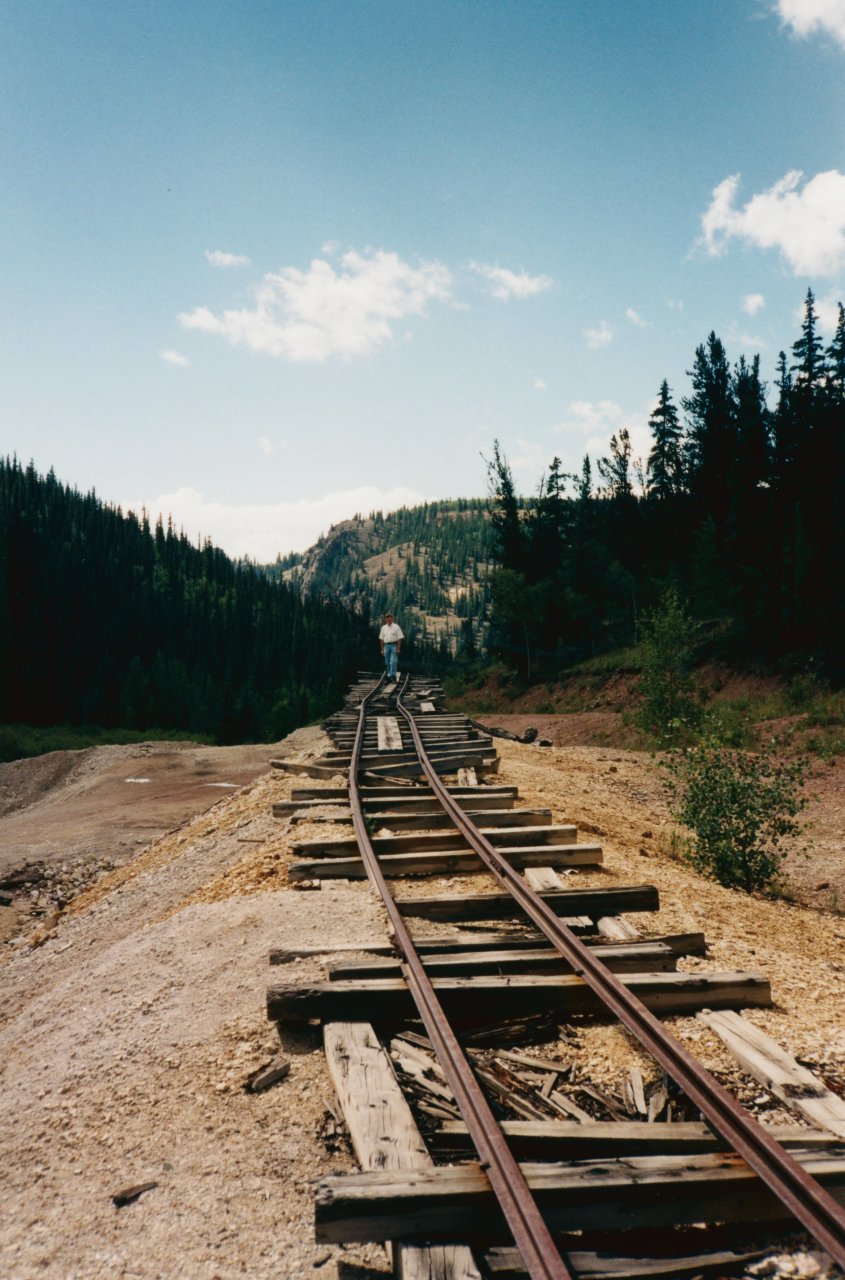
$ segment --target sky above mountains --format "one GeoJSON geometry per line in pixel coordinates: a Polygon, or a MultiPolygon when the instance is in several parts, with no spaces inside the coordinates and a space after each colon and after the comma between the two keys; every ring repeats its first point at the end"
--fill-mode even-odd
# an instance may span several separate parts
{"type": "Polygon", "coordinates": [[[107,500],[168,515],[189,534],[263,561],[310,544],[331,522],[379,507],[485,491],[484,455],[498,437],[523,490],[531,491],[553,455],[575,472],[586,454],[606,454],[611,433],[627,425],[640,454],[648,451],[647,418],[664,377],[680,400],[696,346],[715,328],[733,359],[759,353],[766,378],[798,335],[804,294],[812,286],[828,335],[845,282],[845,0],[521,0],[332,0],[149,1],[8,0],[0,12],[0,148],[4,193],[0,206],[0,448],[107,500]]]}

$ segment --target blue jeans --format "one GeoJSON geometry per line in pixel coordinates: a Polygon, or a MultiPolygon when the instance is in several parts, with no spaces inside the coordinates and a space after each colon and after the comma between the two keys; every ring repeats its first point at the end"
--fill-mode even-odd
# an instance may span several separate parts
{"type": "Polygon", "coordinates": [[[384,657],[387,676],[388,680],[395,680],[397,675],[398,653],[396,643],[385,643],[384,648],[384,657]]]}

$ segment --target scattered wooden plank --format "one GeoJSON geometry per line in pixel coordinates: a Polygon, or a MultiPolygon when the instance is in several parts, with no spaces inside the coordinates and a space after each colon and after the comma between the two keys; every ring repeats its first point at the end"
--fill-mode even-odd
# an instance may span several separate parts
{"type": "Polygon", "coordinates": [[[424,714],[430,714],[436,712],[435,703],[427,699],[420,702],[420,711],[424,714]]]}
{"type": "MultiPolygon", "coordinates": [[[[425,965],[430,976],[474,976],[485,973],[571,973],[571,965],[554,947],[547,947],[543,949],[466,951],[445,955],[430,955],[425,957],[425,965]]],[[[617,944],[593,947],[591,952],[613,972],[668,972],[677,970],[677,954],[662,944],[640,943],[627,945],[617,944]]],[[[326,972],[332,980],[348,980],[399,975],[401,971],[398,959],[375,958],[368,961],[331,960],[326,963],[326,972]]]]}
{"type": "Polygon", "coordinates": [[[274,768],[293,775],[321,778],[332,778],[347,771],[340,763],[329,766],[317,763],[304,763],[282,760],[271,760],[270,764],[274,768]]]}
{"type": "MultiPolygon", "coordinates": [[[[496,847],[575,845],[578,830],[572,825],[549,825],[538,828],[532,825],[512,827],[493,827],[485,831],[486,839],[496,847]]],[[[409,835],[374,837],[371,843],[376,854],[409,853],[421,851],[442,852],[467,848],[467,842],[463,834],[456,830],[452,832],[413,833],[409,835]]],[[[324,838],[293,843],[292,853],[298,857],[339,856],[359,852],[355,836],[341,839],[324,838]]],[[[598,849],[598,845],[584,845],[585,848],[598,849]]]]}
{"type": "MultiPolygon", "coordinates": [[[[459,767],[472,766],[478,771],[498,773],[499,757],[494,754],[485,754],[477,752],[468,752],[455,754],[430,756],[430,765],[438,775],[456,773],[459,767]]],[[[415,778],[424,776],[424,771],[420,762],[372,765],[367,768],[367,774],[375,778],[382,777],[402,777],[415,778]]]]}
{"type": "Polygon", "coordinates": [[[597,930],[602,936],[615,941],[625,941],[637,939],[641,935],[636,927],[619,916],[605,916],[597,920],[597,930]]]}
{"type": "MultiPolygon", "coordinates": [[[[546,1222],[553,1231],[675,1226],[704,1222],[728,1222],[782,1219],[785,1211],[775,1196],[738,1156],[725,1152],[712,1155],[627,1157],[612,1161],[523,1165],[524,1173],[546,1222]]],[[[485,1174],[478,1165],[463,1165],[427,1171],[386,1172],[328,1176],[319,1183],[316,1198],[316,1239],[321,1242],[402,1240],[486,1239],[493,1243],[507,1242],[507,1228],[485,1174]]],[[[840,1203],[845,1203],[845,1158],[798,1150],[793,1153],[809,1174],[823,1184],[840,1203]]]]}
{"type": "MultiPolygon", "coordinates": [[[[439,852],[427,852],[400,854],[379,854],[379,865],[386,876],[395,877],[429,874],[444,876],[449,874],[481,872],[485,869],[479,855],[470,849],[458,849],[439,852]]],[[[602,852],[600,846],[576,845],[525,847],[499,847],[496,851],[515,868],[550,860],[562,867],[595,866],[601,864],[602,852]]],[[[287,878],[292,882],[315,877],[326,879],[339,878],[362,879],[367,876],[363,861],[359,855],[351,857],[316,858],[290,864],[287,878]]]]}
{"type": "Polygon", "coordinates": [[[540,866],[525,869],[525,878],[530,887],[538,892],[561,890],[565,888],[563,880],[551,866],[540,866]]]}
{"type": "MultiPolygon", "coordinates": [[[[400,896],[395,899],[404,914],[431,920],[504,920],[522,916],[522,909],[508,893],[490,893],[477,895],[455,894],[418,898],[400,896]]],[[[620,912],[655,911],[659,909],[658,889],[650,884],[612,889],[584,890],[577,889],[541,893],[542,898],[557,914],[565,917],[587,915],[594,919],[599,915],[620,912]]]]}
{"type": "MultiPolygon", "coordinates": [[[[726,1144],[703,1123],[681,1122],[597,1121],[592,1119],[588,1122],[544,1120],[540,1122],[504,1120],[502,1126],[514,1153],[520,1160],[535,1161],[599,1159],[630,1155],[691,1154],[726,1150],[726,1144]]],[[[461,1121],[452,1121],[445,1124],[428,1138],[437,1153],[447,1157],[467,1157],[474,1149],[465,1124],[461,1121]]],[[[789,1149],[802,1148],[822,1150],[836,1147],[837,1140],[834,1136],[796,1126],[768,1126],[768,1132],[789,1149]]]]}
{"type": "MultiPolygon", "coordinates": [[[[324,1042],[328,1067],[358,1161],[364,1169],[429,1169],[432,1161],[393,1071],[390,1060],[370,1025],[365,1023],[335,1023],[324,1026],[324,1042]]],[[[440,1280],[480,1280],[480,1274],[469,1249],[464,1246],[450,1244],[429,1249],[403,1245],[395,1251],[396,1272],[407,1280],[436,1277],[440,1280]]]]}
{"type": "MultiPolygon", "coordinates": [[[[641,1256],[630,1257],[588,1250],[566,1250],[563,1255],[569,1269],[582,1280],[681,1280],[685,1277],[716,1277],[720,1280],[725,1276],[739,1274],[739,1268],[763,1257],[767,1250],[744,1251],[731,1249],[721,1249],[686,1256],[650,1258],[641,1256]]],[[[484,1258],[485,1272],[493,1280],[521,1280],[529,1274],[518,1251],[510,1246],[487,1251],[484,1258]]]]}
{"type": "MultiPolygon", "coordinates": [[[[536,976],[514,975],[507,977],[435,978],[433,984],[449,1016],[470,1025],[482,1024],[495,1017],[549,1013],[563,1019],[578,1014],[610,1016],[605,1006],[583,979],[573,976],[536,976]]],[[[301,1019],[394,1021],[415,1015],[414,1005],[403,979],[387,978],[353,982],[281,983],[270,987],[267,998],[268,1017],[273,1020],[301,1019]]],[[[623,974],[618,977],[656,1015],[686,1014],[706,1008],[768,1006],[771,1002],[770,985],[763,975],[745,972],[709,973],[623,974]]]]}
{"type": "Polygon", "coordinates": [[[473,768],[467,768],[458,771],[458,783],[464,785],[471,787],[475,787],[479,784],[476,772],[473,768]]]}
{"type": "Polygon", "coordinates": [[[396,716],[378,716],[377,721],[378,751],[401,751],[403,747],[402,735],[396,716]]]}
{"type": "Polygon", "coordinates": [[[791,1110],[802,1115],[814,1125],[845,1139],[845,1101],[828,1089],[824,1082],[797,1061],[775,1041],[747,1020],[734,1013],[700,1013],[699,1018],[718,1035],[743,1068],[791,1110]]]}
{"type": "Polygon", "coordinates": [[[281,1055],[277,1055],[271,1062],[251,1073],[247,1079],[245,1087],[248,1092],[257,1093],[265,1091],[281,1080],[287,1077],[290,1071],[290,1060],[281,1055]]]}
{"type": "Polygon", "coordinates": [[[151,1181],[140,1184],[137,1184],[112,1195],[112,1203],[118,1208],[124,1207],[137,1201],[142,1195],[158,1186],[158,1182],[151,1181]]]}

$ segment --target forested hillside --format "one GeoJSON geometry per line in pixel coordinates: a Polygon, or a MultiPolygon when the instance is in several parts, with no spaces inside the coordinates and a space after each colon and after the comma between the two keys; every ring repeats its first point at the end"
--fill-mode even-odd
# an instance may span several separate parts
{"type": "Polygon", "coordinates": [[[93,493],[85,495],[10,459],[0,460],[0,721],[7,723],[91,725],[146,729],[158,727],[210,734],[222,742],[274,739],[336,707],[353,671],[363,661],[372,662],[372,639],[362,618],[318,596],[304,596],[250,564],[237,564],[208,542],[198,548],[172,529],[104,504],[93,493]]]}
{"type": "Polygon", "coordinates": [[[430,657],[475,651],[482,637],[489,600],[488,574],[492,539],[486,500],[461,499],[429,503],[384,515],[379,511],[366,517],[358,516],[335,526],[302,556],[278,561],[275,569],[307,598],[320,596],[342,601],[358,613],[380,617],[388,608],[399,618],[406,635],[416,642],[418,651],[430,657]]]}
{"type": "Polygon", "coordinates": [[[489,467],[494,543],[492,650],[513,659],[529,676],[636,641],[638,618],[671,586],[688,599],[690,609],[724,657],[816,671],[840,681],[845,675],[843,582],[845,578],[845,314],[840,304],[836,332],[828,347],[820,339],[813,292],[807,292],[802,329],[789,357],[782,351],[770,404],[757,357],[731,365],[715,332],[694,353],[689,394],[677,405],[665,380],[650,420],[652,444],[647,460],[636,460],[625,429],[612,437],[608,456],[599,460],[597,478],[587,458],[580,477],[567,476],[554,458],[536,496],[523,511],[506,459],[496,447],[489,467]]]}

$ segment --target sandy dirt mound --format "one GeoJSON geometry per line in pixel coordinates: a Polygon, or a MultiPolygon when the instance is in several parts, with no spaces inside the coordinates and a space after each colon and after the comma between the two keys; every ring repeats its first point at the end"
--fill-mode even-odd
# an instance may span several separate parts
{"type": "MultiPolygon", "coordinates": [[[[324,1248],[313,1243],[313,1181],[325,1172],[354,1167],[349,1153],[331,1132],[331,1090],[318,1040],[307,1031],[284,1034],[291,1074],[266,1094],[248,1095],[242,1084],[280,1048],[275,1030],[265,1020],[270,948],[385,938],[384,916],[364,881],[297,893],[286,880],[296,841],[326,834],[317,822],[291,824],[271,818],[272,801],[288,797],[297,779],[265,772],[102,877],[35,937],[41,945],[7,948],[0,1007],[0,1058],[3,1068],[0,1156],[6,1176],[5,1224],[0,1230],[0,1275],[15,1280],[99,1280],[104,1276],[151,1280],[180,1275],[196,1280],[294,1280],[389,1276],[387,1258],[379,1247],[324,1248]],[[145,1181],[158,1185],[122,1210],[111,1203],[116,1192],[145,1181]]],[[[501,782],[517,783],[526,805],[549,804],[556,820],[572,819],[605,846],[605,867],[569,876],[572,886],[655,883],[661,892],[661,912],[631,918],[647,934],[704,929],[711,945],[709,958],[684,960],[684,968],[746,968],[764,972],[773,983],[774,1008],[749,1012],[753,1021],[823,1070],[833,1085],[845,1085],[845,1001],[841,974],[845,920],[779,901],[745,897],[703,880],[667,856],[669,828],[661,782],[647,756],[588,747],[542,748],[500,742],[501,782]]],[[[596,1026],[545,1047],[615,1088],[639,1054],[626,1035],[596,1026]]],[[[704,1026],[690,1018],[671,1021],[688,1046],[742,1094],[760,1096],[704,1026]]],[[[482,875],[444,877],[431,886],[414,879],[395,886],[404,893],[479,891],[492,887],[482,875]]],[[[327,740],[309,729],[289,738],[284,753],[313,758],[327,740]]],[[[322,977],[320,962],[313,958],[273,972],[278,976],[322,977]]],[[[828,822],[835,813],[836,769],[825,775],[828,822]]]]}

